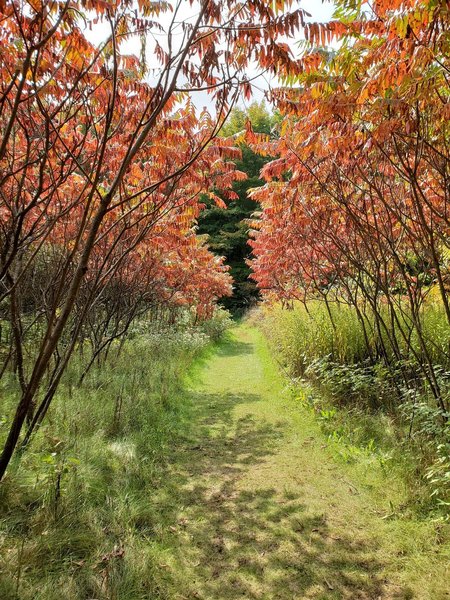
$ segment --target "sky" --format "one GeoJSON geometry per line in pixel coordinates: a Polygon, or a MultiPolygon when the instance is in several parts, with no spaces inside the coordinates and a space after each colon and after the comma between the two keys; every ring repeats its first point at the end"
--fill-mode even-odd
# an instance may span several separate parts
{"type": "MultiPolygon", "coordinates": [[[[331,19],[334,8],[332,0],[299,0],[298,5],[312,15],[308,20],[314,22],[325,22],[331,19]]],[[[266,91],[271,87],[277,87],[277,81],[275,77],[260,76],[253,84],[253,94],[250,100],[239,99],[238,105],[244,108],[253,102],[262,100],[266,91]]],[[[100,23],[93,28],[93,30],[85,30],[86,37],[94,43],[99,44],[107,38],[110,33],[108,26],[104,23],[100,23]]],[[[147,59],[150,65],[154,48],[157,41],[163,48],[167,39],[165,34],[162,32],[147,36],[147,59]]],[[[198,8],[194,3],[192,7],[189,1],[183,0],[177,20],[186,21],[194,19],[198,8]]],[[[205,107],[211,110],[213,109],[210,97],[206,92],[196,92],[192,94],[193,104],[200,110],[205,107]]],[[[135,37],[121,47],[123,53],[140,55],[141,42],[135,37]]],[[[172,17],[172,13],[162,14],[158,20],[164,28],[168,28],[172,17]]],[[[298,40],[288,39],[282,40],[291,45],[294,55],[298,53],[297,43],[303,39],[300,34],[298,40]]],[[[180,25],[173,38],[182,41],[182,29],[180,25]]],[[[249,77],[257,75],[256,67],[249,70],[249,77]]],[[[152,77],[150,73],[150,82],[152,77]]]]}
{"type": "Polygon", "coordinates": [[[333,2],[325,0],[326,1],[318,0],[302,0],[299,5],[312,15],[312,21],[324,22],[330,20],[333,12],[333,2]]]}

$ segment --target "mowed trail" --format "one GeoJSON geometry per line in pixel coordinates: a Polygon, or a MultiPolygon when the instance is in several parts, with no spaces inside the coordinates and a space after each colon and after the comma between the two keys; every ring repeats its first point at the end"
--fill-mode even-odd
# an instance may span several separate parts
{"type": "Polygon", "coordinates": [[[191,436],[173,448],[168,475],[172,491],[165,500],[171,505],[173,518],[166,564],[160,566],[167,571],[166,581],[173,591],[163,596],[176,599],[197,598],[204,600],[239,599],[344,599],[439,598],[431,592],[432,576],[419,595],[402,583],[402,553],[389,538],[388,523],[369,495],[350,480],[345,466],[335,461],[311,414],[294,400],[274,367],[260,334],[253,328],[244,325],[235,329],[230,340],[221,345],[196,376],[192,391],[194,421],[191,436]]]}

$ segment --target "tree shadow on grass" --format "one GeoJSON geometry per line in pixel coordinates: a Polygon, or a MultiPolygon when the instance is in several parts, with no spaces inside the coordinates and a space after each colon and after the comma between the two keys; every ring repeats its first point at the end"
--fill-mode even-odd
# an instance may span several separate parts
{"type": "Polygon", "coordinates": [[[236,340],[230,336],[227,336],[221,341],[216,350],[215,354],[219,356],[238,356],[249,355],[254,352],[254,345],[251,343],[243,342],[236,340]]]}
{"type": "Polygon", "coordinates": [[[382,563],[377,559],[377,544],[364,538],[358,539],[345,534],[333,535],[327,523],[327,516],[313,511],[302,494],[276,490],[268,479],[259,489],[245,490],[240,483],[243,476],[258,465],[263,465],[275,451],[284,431],[285,423],[269,424],[257,421],[249,414],[233,423],[231,415],[236,404],[259,401],[256,394],[196,394],[192,397],[196,422],[195,443],[175,447],[166,490],[170,497],[173,539],[178,554],[176,579],[184,571],[183,581],[190,583],[183,589],[177,589],[178,598],[221,600],[242,598],[260,600],[299,600],[305,598],[367,600],[410,598],[407,590],[400,590],[382,579],[382,563]]]}

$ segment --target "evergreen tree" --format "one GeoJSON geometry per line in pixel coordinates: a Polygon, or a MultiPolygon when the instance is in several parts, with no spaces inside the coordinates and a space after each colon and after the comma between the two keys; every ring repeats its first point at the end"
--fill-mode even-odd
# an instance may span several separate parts
{"type": "MultiPolygon", "coordinates": [[[[262,185],[259,175],[261,169],[270,158],[255,154],[245,143],[240,144],[242,154],[242,158],[236,162],[237,168],[247,174],[247,180],[234,183],[233,187],[238,196],[237,200],[229,202],[227,208],[223,209],[216,206],[213,201],[205,200],[207,207],[202,213],[199,219],[199,234],[208,234],[208,243],[213,252],[225,257],[234,281],[232,297],[223,299],[222,304],[234,314],[240,314],[259,298],[259,294],[254,282],[248,279],[251,271],[245,261],[251,255],[251,250],[247,243],[249,227],[247,221],[258,208],[257,204],[247,196],[248,190],[262,185]]],[[[233,109],[227,122],[223,128],[222,135],[228,137],[244,131],[247,119],[251,121],[254,132],[272,134],[279,119],[278,115],[271,114],[263,101],[254,103],[246,110],[239,108],[233,109]]]]}

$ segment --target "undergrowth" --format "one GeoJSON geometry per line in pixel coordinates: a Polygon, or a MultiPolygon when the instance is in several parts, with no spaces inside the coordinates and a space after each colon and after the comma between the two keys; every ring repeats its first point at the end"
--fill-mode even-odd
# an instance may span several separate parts
{"type": "MultiPolygon", "coordinates": [[[[125,342],[119,355],[113,350],[105,364],[93,368],[80,386],[79,379],[83,369],[83,360],[79,357],[72,362],[46,420],[28,448],[13,461],[0,488],[0,599],[5,600],[78,600],[82,598],[121,600],[164,596],[153,576],[156,563],[165,553],[158,545],[159,534],[165,525],[153,498],[159,494],[171,445],[184,431],[190,408],[184,385],[186,374],[206,351],[211,340],[217,340],[230,322],[223,314],[205,326],[189,329],[181,322],[169,329],[158,330],[141,323],[134,332],[134,337],[125,342]]],[[[6,399],[2,409],[6,415],[14,399],[14,385],[6,380],[1,391],[6,399]]]]}
{"type": "MultiPolygon", "coordinates": [[[[383,469],[395,469],[408,483],[410,495],[410,506],[426,513],[435,512],[448,516],[450,501],[450,431],[447,413],[437,407],[428,387],[418,373],[412,360],[391,361],[388,367],[384,361],[369,356],[362,329],[354,310],[347,305],[334,305],[330,307],[333,323],[325,306],[320,302],[310,302],[306,308],[298,302],[290,311],[277,306],[267,307],[255,318],[265,333],[280,364],[294,383],[301,382],[300,400],[314,411],[325,433],[334,444],[338,455],[346,461],[352,461],[361,451],[377,456],[383,469]]],[[[435,372],[446,403],[450,401],[450,371],[447,349],[450,332],[443,313],[435,304],[424,312],[423,329],[428,332],[429,349],[435,361],[435,372]]],[[[376,339],[369,340],[375,350],[376,339]]]]}

